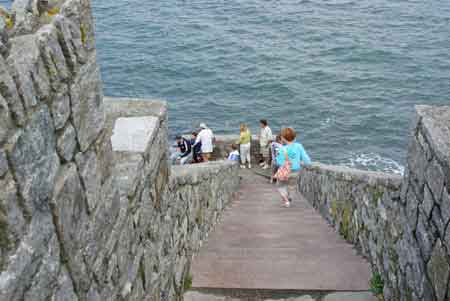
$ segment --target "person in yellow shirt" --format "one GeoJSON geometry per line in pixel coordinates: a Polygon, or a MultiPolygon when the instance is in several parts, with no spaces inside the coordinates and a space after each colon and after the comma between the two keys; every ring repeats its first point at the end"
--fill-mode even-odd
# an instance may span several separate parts
{"type": "Polygon", "coordinates": [[[251,168],[251,133],[246,124],[242,123],[240,126],[240,137],[239,142],[240,148],[241,168],[246,168],[246,164],[248,164],[248,168],[251,168]]]}

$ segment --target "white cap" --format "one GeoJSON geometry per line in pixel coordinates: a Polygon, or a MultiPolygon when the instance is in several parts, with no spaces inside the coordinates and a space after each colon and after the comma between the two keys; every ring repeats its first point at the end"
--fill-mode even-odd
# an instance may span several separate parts
{"type": "Polygon", "coordinates": [[[204,129],[208,128],[207,127],[205,123],[201,123],[200,126],[200,128],[204,129]]]}

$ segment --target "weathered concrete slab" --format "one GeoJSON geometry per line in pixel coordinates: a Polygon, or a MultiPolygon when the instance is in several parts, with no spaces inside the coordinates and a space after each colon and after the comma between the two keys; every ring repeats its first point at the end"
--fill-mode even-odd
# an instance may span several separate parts
{"type": "Polygon", "coordinates": [[[111,139],[113,151],[144,152],[146,149],[154,131],[158,129],[158,117],[148,116],[145,117],[118,118],[116,121],[111,139]]]}
{"type": "Polygon", "coordinates": [[[354,249],[337,235],[320,216],[300,195],[296,195],[291,208],[283,208],[275,186],[268,183],[266,179],[246,171],[242,173],[243,179],[239,198],[224,215],[222,222],[212,234],[195,259],[192,268],[193,288],[267,289],[274,290],[330,291],[368,291],[371,274],[368,263],[361,257],[357,255],[354,249]]]}

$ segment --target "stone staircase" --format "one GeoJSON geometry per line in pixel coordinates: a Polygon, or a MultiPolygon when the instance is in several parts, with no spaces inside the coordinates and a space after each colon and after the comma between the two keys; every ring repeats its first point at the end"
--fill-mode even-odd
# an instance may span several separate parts
{"type": "Polygon", "coordinates": [[[212,233],[194,260],[191,271],[193,279],[192,289],[185,294],[185,301],[254,300],[294,300],[354,301],[378,300],[369,292],[369,283],[371,276],[369,264],[322,219],[301,195],[295,194],[291,208],[284,208],[274,185],[269,184],[267,179],[248,170],[241,172],[242,181],[238,198],[224,214],[221,222],[212,233]]]}

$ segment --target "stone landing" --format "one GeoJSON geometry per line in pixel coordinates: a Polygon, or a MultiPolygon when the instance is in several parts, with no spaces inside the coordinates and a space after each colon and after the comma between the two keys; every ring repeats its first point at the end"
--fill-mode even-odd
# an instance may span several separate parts
{"type": "Polygon", "coordinates": [[[194,291],[186,294],[185,299],[189,301],[212,300],[267,300],[264,295],[268,298],[278,294],[277,300],[377,300],[368,292],[371,275],[369,264],[355,252],[352,246],[339,237],[320,215],[300,195],[296,195],[291,208],[284,208],[274,185],[269,184],[266,179],[246,170],[241,173],[242,183],[239,193],[239,197],[225,213],[222,221],[213,232],[194,260],[192,268],[193,284],[194,291]],[[342,292],[351,292],[344,296],[342,292]],[[330,299],[323,299],[328,294],[330,299]],[[336,296],[333,292],[341,292],[336,296]]]}

